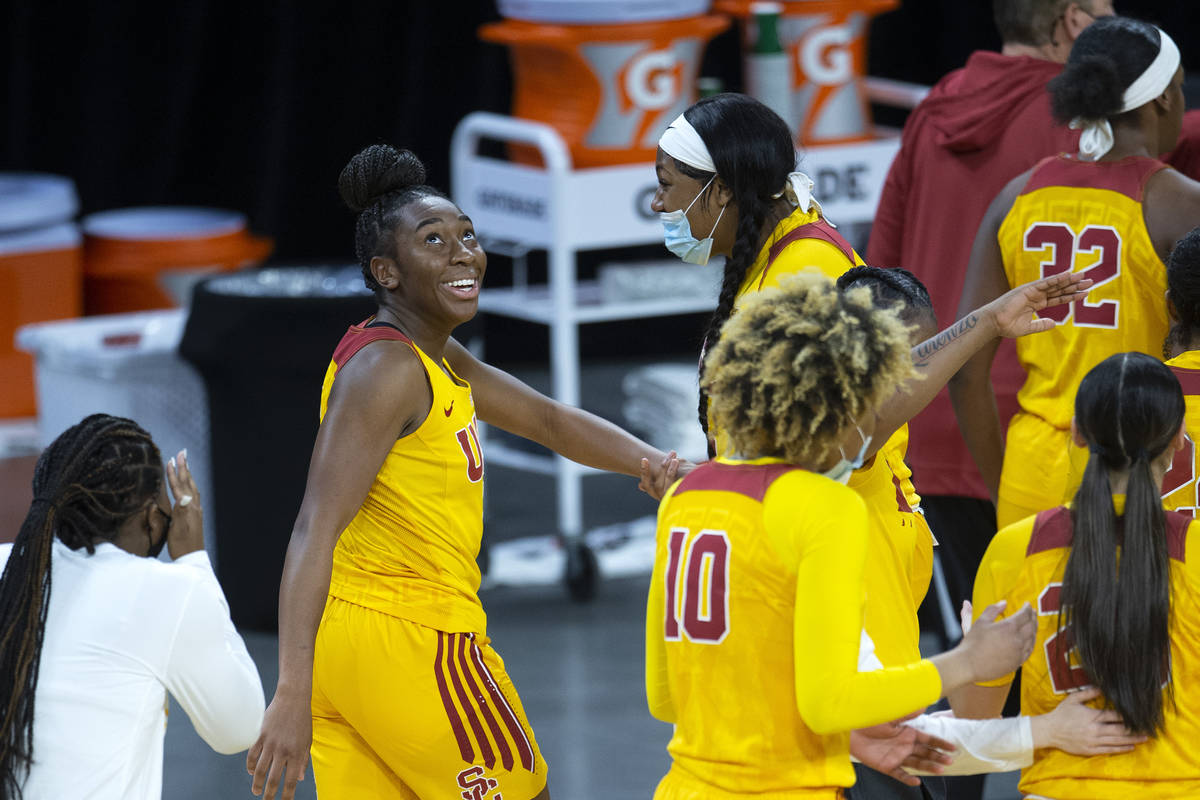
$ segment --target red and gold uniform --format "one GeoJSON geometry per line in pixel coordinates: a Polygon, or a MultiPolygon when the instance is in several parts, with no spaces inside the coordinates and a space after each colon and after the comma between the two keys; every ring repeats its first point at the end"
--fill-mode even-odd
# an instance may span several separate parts
{"type": "Polygon", "coordinates": [[[1176,452],[1172,465],[1164,479],[1163,488],[1163,501],[1166,508],[1183,512],[1195,517],[1200,503],[1200,453],[1195,444],[1200,438],[1200,351],[1187,351],[1168,361],[1167,365],[1179,380],[1185,399],[1185,423],[1187,438],[1184,448],[1176,452]]]}
{"type": "Polygon", "coordinates": [[[1009,426],[997,511],[999,527],[1068,500],[1082,474],[1079,452],[1072,456],[1069,429],[1076,389],[1086,373],[1104,358],[1119,352],[1137,351],[1158,356],[1167,330],[1165,268],[1145,227],[1142,204],[1147,180],[1167,166],[1154,159],[1134,157],[1112,162],[1086,162],[1065,155],[1046,159],[1037,165],[999,228],[998,239],[1010,287],[1067,271],[1083,271],[1095,282],[1085,298],[1071,304],[1042,310],[1038,315],[1058,323],[1051,331],[1017,339],[1017,354],[1028,376],[1018,394],[1019,411],[1009,426]]]}
{"type": "MultiPolygon", "coordinates": [[[[1036,750],[1034,764],[1023,771],[1020,789],[1028,795],[1065,800],[1124,800],[1128,798],[1200,798],[1200,667],[1200,551],[1200,532],[1183,513],[1167,512],[1167,533],[1172,611],[1170,627],[1172,673],[1176,707],[1165,705],[1166,725],[1164,733],[1124,754],[1084,757],[1053,749],[1036,750]]],[[[1033,653],[1022,667],[1021,706],[1023,715],[1045,714],[1055,709],[1067,692],[1088,686],[1091,682],[1074,649],[1064,652],[1057,646],[1061,583],[1073,537],[1070,509],[1061,506],[1025,519],[1000,531],[991,543],[977,575],[973,600],[976,613],[1004,598],[1010,611],[1029,601],[1038,615],[1038,634],[1033,653]]],[[[1005,686],[1012,682],[1012,675],[983,685],[1005,686]]],[[[1125,497],[1114,496],[1116,511],[1123,514],[1125,497]]]]}
{"type": "Polygon", "coordinates": [[[920,660],[918,609],[928,589],[932,573],[933,536],[919,508],[919,498],[913,489],[910,471],[904,461],[907,428],[903,427],[895,433],[869,463],[852,473],[847,485],[862,497],[868,510],[868,552],[864,575],[866,589],[865,628],[875,644],[878,657],[885,666],[898,666],[920,660]]]}
{"type": "MultiPolygon", "coordinates": [[[[885,666],[896,666],[920,660],[917,610],[928,588],[932,573],[933,536],[919,509],[919,499],[911,480],[912,472],[904,461],[908,439],[907,425],[902,427],[885,443],[871,463],[856,471],[849,483],[866,501],[870,518],[870,544],[866,572],[867,596],[866,627],[885,666]]],[[[815,269],[833,281],[853,267],[865,264],[857,252],[815,208],[810,211],[796,210],[778,224],[763,247],[739,289],[736,302],[765,288],[778,288],[781,277],[815,269]]],[[[724,432],[710,419],[718,454],[732,455],[724,432]]]]}
{"type": "Polygon", "coordinates": [[[481,542],[483,463],[470,385],[456,376],[445,361],[438,365],[395,328],[378,323],[351,327],[335,351],[322,389],[322,419],[338,372],[364,347],[378,341],[403,342],[421,359],[434,396],[429,414],[415,431],[395,441],[362,505],[336,544],[328,600],[316,640],[313,673],[313,763],[319,793],[335,797],[463,798],[527,800],[545,787],[547,770],[512,684],[486,635],[486,618],[477,596],[481,576],[475,560],[481,542]]]}
{"type": "Polygon", "coordinates": [[[647,606],[646,631],[646,683],[651,714],[676,726],[668,748],[674,764],[654,795],[661,800],[757,796],[834,799],[855,780],[849,757],[849,730],[896,718],[934,702],[942,691],[937,670],[928,660],[865,674],[856,670],[864,607],[863,569],[868,543],[866,507],[857,493],[823,476],[771,459],[744,461],[721,458],[695,468],[665,496],[659,510],[656,557],[647,606]]]}

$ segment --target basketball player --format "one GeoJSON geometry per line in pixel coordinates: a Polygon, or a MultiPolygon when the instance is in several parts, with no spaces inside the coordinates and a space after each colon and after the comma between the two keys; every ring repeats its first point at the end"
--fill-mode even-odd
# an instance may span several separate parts
{"type": "Polygon", "coordinates": [[[973,308],[1013,286],[1043,276],[1080,269],[1096,283],[1086,300],[1039,313],[1058,326],[1047,335],[1017,342],[1018,356],[1029,375],[1018,395],[1021,410],[1010,423],[1005,451],[988,376],[995,343],[979,352],[951,383],[951,395],[962,432],[992,492],[997,496],[1000,527],[1062,502],[1070,494],[1070,399],[1086,370],[1114,352],[1133,350],[1157,355],[1167,329],[1164,262],[1173,244],[1200,219],[1200,185],[1156,160],[1177,142],[1183,110],[1179,50],[1167,34],[1149,24],[1121,17],[1105,17],[1081,32],[1062,74],[1050,83],[1055,116],[1083,128],[1079,155],[1051,157],[1012,181],[994,200],[977,235],[960,308],[973,308]]]}
{"type": "Polygon", "coordinates": [[[380,302],[375,318],[350,328],[334,352],[321,394],[322,417],[303,501],[288,550],[280,593],[280,680],[259,739],[246,758],[255,791],[273,797],[280,780],[287,799],[304,773],[310,744],[319,795],[333,797],[547,799],[547,770],[510,679],[486,636],[486,618],[478,597],[484,463],[475,416],[590,466],[636,476],[644,469],[653,485],[668,483],[678,462],[593,415],[552,401],[498,370],[482,364],[449,337],[453,329],[475,315],[486,261],[469,218],[440,192],[424,185],[425,170],[414,154],[377,144],[356,155],[343,171],[338,185],[348,205],[358,212],[356,248],[366,283],[380,302]]]}
{"type": "MultiPolygon", "coordinates": [[[[1058,800],[1112,800],[1131,797],[1186,798],[1200,796],[1200,765],[1193,754],[1200,735],[1200,649],[1200,575],[1193,546],[1200,538],[1188,514],[1164,511],[1160,497],[1164,476],[1186,441],[1184,398],[1172,370],[1153,357],[1136,352],[1112,355],[1088,372],[1079,386],[1071,428],[1074,441],[1089,452],[1085,474],[1070,506],[1052,508],[1001,530],[990,545],[975,583],[976,607],[1002,599],[1036,604],[1039,642],[1023,666],[1021,701],[1023,713],[1038,713],[1054,706],[1067,693],[1095,685],[1103,695],[1103,705],[1118,712],[1129,730],[1150,738],[1129,753],[1086,759],[1053,750],[1039,751],[1019,784],[1026,797],[1052,797],[1058,800]]],[[[957,715],[986,717],[998,713],[1010,688],[1008,677],[967,688],[952,699],[957,715]]]]}

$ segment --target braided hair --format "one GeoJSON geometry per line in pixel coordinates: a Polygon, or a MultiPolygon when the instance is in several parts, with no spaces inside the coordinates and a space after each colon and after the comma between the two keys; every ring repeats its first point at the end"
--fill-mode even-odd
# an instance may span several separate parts
{"type": "MultiPolygon", "coordinates": [[[[757,257],[767,233],[763,231],[776,194],[783,188],[796,163],[795,147],[788,125],[766,105],[743,94],[724,93],[702,99],[685,111],[684,116],[703,140],[719,175],[731,192],[738,217],[735,240],[730,257],[726,261],[717,307],[704,333],[704,347],[707,351],[717,344],[722,328],[732,313],[737,293],[757,257]]],[[[700,424],[708,433],[707,402],[702,373],[698,413],[700,424]]],[[[682,165],[676,160],[675,165],[684,175],[706,182],[713,175],[682,165]]],[[[714,184],[705,200],[711,199],[714,184]]]]}
{"type": "Polygon", "coordinates": [[[906,323],[914,323],[924,318],[936,323],[936,318],[930,294],[922,282],[912,273],[902,268],[883,268],[868,266],[857,266],[848,270],[839,277],[836,283],[837,288],[842,291],[862,286],[870,290],[875,304],[879,308],[896,307],[901,319],[906,323]]]}
{"type": "Polygon", "coordinates": [[[401,211],[412,201],[429,196],[447,198],[444,193],[426,184],[426,170],[419,158],[409,150],[398,150],[388,145],[378,144],[369,146],[355,155],[343,169],[338,178],[339,193],[347,206],[358,214],[355,236],[355,252],[360,264],[365,285],[380,299],[383,291],[370,270],[371,258],[378,256],[397,258],[394,233],[401,211]]]}
{"type": "Polygon", "coordinates": [[[1200,336],[1200,226],[1192,230],[1176,243],[1167,262],[1167,281],[1170,301],[1175,310],[1175,317],[1164,345],[1163,360],[1170,359],[1172,349],[1176,346],[1186,349],[1192,347],[1192,342],[1200,336]]]}
{"type": "Polygon", "coordinates": [[[43,452],[36,464],[32,484],[34,499],[18,533],[0,579],[0,675],[5,676],[0,682],[0,799],[19,798],[26,771],[32,764],[34,703],[51,587],[51,556],[54,536],[72,549],[95,553],[95,543],[113,540],[122,524],[147,504],[162,489],[163,475],[160,453],[148,433],[131,420],[96,413],[65,431],[43,452]]]}

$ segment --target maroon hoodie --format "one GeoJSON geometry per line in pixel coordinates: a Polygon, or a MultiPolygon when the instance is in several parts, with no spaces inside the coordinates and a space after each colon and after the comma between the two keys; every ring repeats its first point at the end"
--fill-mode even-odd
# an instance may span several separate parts
{"type": "MultiPolygon", "coordinates": [[[[1060,64],[1028,57],[1011,57],[992,52],[975,52],[964,67],[945,76],[910,116],[903,131],[902,145],[888,175],[870,235],[866,263],[883,267],[901,266],[915,273],[930,290],[941,326],[954,322],[974,236],[988,206],[1007,182],[1049,155],[1077,149],[1078,133],[1053,123],[1046,83],[1060,72],[1060,64]]],[[[908,457],[919,493],[987,498],[987,490],[959,432],[946,389],[911,423],[908,457]]],[[[1003,426],[1017,409],[1015,394],[1025,379],[1010,340],[1001,344],[992,373],[1003,426]]]]}

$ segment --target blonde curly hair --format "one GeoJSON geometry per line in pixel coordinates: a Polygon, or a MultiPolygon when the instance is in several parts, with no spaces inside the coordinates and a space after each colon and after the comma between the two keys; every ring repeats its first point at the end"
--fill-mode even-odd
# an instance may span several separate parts
{"type": "Polygon", "coordinates": [[[841,292],[822,274],[810,271],[780,279],[780,288],[760,291],[746,298],[723,328],[721,339],[706,357],[705,386],[711,401],[710,412],[716,425],[726,432],[735,452],[745,457],[778,457],[792,463],[811,465],[820,462],[839,446],[847,427],[915,375],[910,354],[909,331],[896,309],[876,309],[869,288],[859,288],[841,292]]]}

